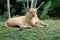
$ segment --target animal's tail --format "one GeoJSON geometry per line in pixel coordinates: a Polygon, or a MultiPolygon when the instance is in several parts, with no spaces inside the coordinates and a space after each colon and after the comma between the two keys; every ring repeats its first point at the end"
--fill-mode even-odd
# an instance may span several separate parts
{"type": "Polygon", "coordinates": [[[7,22],[5,22],[5,26],[6,28],[10,28],[7,24],[7,22]]]}

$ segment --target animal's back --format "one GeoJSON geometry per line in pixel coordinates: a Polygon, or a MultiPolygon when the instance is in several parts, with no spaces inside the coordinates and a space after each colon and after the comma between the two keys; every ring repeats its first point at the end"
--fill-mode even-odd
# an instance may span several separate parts
{"type": "Polygon", "coordinates": [[[11,27],[12,26],[19,25],[25,23],[25,16],[19,16],[21,17],[11,18],[10,18],[7,20],[5,25],[11,27]]]}

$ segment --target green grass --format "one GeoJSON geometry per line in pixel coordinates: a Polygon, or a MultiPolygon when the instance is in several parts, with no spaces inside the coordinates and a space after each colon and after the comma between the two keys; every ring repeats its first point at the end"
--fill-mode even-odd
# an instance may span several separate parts
{"type": "Polygon", "coordinates": [[[8,29],[4,26],[4,22],[0,22],[0,40],[60,40],[60,20],[43,20],[47,25],[48,23],[48,26],[44,28],[40,28],[34,27],[30,29],[24,29],[23,31],[19,31],[19,29],[18,28],[14,28],[8,29]]]}

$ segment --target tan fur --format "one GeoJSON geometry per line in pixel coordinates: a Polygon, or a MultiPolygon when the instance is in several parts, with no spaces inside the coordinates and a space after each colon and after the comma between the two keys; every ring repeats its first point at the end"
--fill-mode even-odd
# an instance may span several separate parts
{"type": "Polygon", "coordinates": [[[28,11],[26,15],[25,16],[21,16],[16,18],[11,18],[6,21],[5,26],[8,28],[10,28],[17,25],[20,27],[24,28],[34,26],[43,27],[43,25],[46,25],[38,19],[36,12],[37,12],[37,8],[31,8],[26,11],[28,11]]]}
{"type": "Polygon", "coordinates": [[[35,17],[32,18],[30,24],[30,25],[34,26],[43,27],[43,25],[47,25],[45,24],[41,21],[38,19],[37,14],[37,8],[30,8],[29,13],[34,14],[35,17]]]}
{"type": "Polygon", "coordinates": [[[31,27],[31,25],[29,23],[31,22],[32,16],[36,13],[30,13],[30,10],[28,10],[27,14],[25,16],[21,16],[16,18],[11,18],[6,21],[5,25],[8,29],[9,28],[13,27],[17,25],[20,27],[24,27],[22,28],[27,27],[31,27]],[[29,11],[29,15],[28,13],[29,11]]]}
{"type": "Polygon", "coordinates": [[[23,27],[27,27],[28,25],[26,22],[26,17],[24,16],[20,16],[22,17],[12,18],[8,19],[5,25],[6,27],[10,27],[18,25],[18,26],[23,27]]]}

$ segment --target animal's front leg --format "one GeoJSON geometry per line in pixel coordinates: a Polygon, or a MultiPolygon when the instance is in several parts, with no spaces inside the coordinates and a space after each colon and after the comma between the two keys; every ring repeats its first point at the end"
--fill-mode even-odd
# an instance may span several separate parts
{"type": "Polygon", "coordinates": [[[21,32],[24,28],[24,26],[23,25],[19,25],[20,29],[21,32]]]}
{"type": "Polygon", "coordinates": [[[24,28],[28,28],[29,30],[32,26],[27,23],[26,23],[22,25],[23,27],[24,28]]]}
{"type": "Polygon", "coordinates": [[[46,27],[47,25],[42,22],[39,21],[34,24],[38,27],[46,27]]]}

